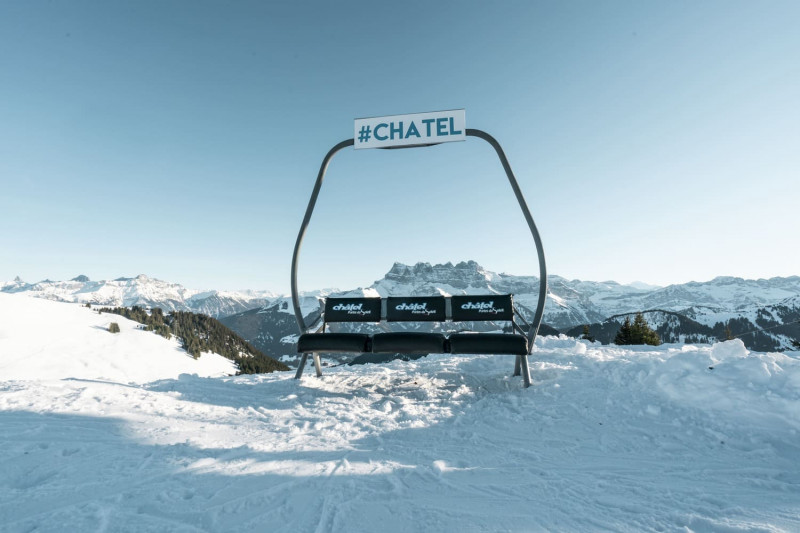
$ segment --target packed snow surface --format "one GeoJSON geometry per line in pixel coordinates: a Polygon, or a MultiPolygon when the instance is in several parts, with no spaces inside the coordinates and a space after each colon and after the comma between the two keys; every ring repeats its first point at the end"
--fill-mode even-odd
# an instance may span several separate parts
{"type": "MultiPolygon", "coordinates": [[[[211,378],[185,374],[142,383],[121,375],[103,381],[48,374],[42,378],[2,375],[0,383],[0,531],[174,531],[369,532],[444,531],[799,531],[800,523],[800,363],[795,354],[752,353],[737,340],[713,346],[610,347],[561,337],[538,339],[531,361],[533,387],[523,390],[520,378],[510,377],[513,357],[431,355],[415,361],[325,369],[322,379],[309,372],[298,382],[291,373],[211,378]]],[[[45,346],[37,356],[53,363],[82,354],[49,349],[45,346]]],[[[16,357],[3,337],[0,352],[3,369],[16,357]]],[[[0,337],[16,334],[5,326],[0,337]]]]}

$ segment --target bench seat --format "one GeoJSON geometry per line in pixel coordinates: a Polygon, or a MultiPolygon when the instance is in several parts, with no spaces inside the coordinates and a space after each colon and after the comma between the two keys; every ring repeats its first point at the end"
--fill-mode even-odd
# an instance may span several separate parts
{"type": "Polygon", "coordinates": [[[430,354],[499,354],[516,356],[515,375],[527,374],[526,387],[529,383],[527,360],[530,346],[523,329],[515,323],[515,315],[530,327],[519,312],[514,309],[512,294],[471,295],[386,297],[330,297],[325,299],[324,310],[321,314],[322,324],[316,333],[304,333],[298,338],[297,351],[302,354],[295,377],[299,379],[309,355],[313,357],[317,377],[322,375],[320,356],[326,353],[343,353],[356,354],[356,359],[365,363],[393,359],[396,353],[407,360],[430,354]],[[464,331],[456,333],[441,332],[440,326],[424,327],[425,322],[465,324],[461,329],[474,322],[510,322],[507,333],[489,333],[464,331]],[[377,325],[381,331],[372,334],[331,332],[327,327],[330,323],[356,323],[377,325]],[[411,331],[391,331],[387,329],[394,322],[412,322],[420,324],[411,331]]]}
{"type": "Polygon", "coordinates": [[[523,335],[495,333],[455,333],[447,337],[438,333],[410,332],[388,332],[371,335],[356,333],[343,333],[307,334],[301,335],[298,341],[298,352],[345,353],[401,353],[418,354],[441,353],[464,354],[495,354],[526,355],[528,351],[527,339],[523,335]]]}
{"type": "Polygon", "coordinates": [[[375,334],[372,339],[372,353],[402,353],[415,354],[446,353],[444,335],[437,333],[413,332],[388,332],[375,334]]]}
{"type": "Polygon", "coordinates": [[[360,353],[371,352],[371,339],[369,335],[357,333],[327,333],[321,334],[311,333],[301,334],[298,340],[297,347],[298,352],[315,352],[338,353],[360,353]]]}
{"type": "Polygon", "coordinates": [[[488,333],[454,333],[449,336],[448,341],[450,354],[495,354],[528,355],[528,343],[526,337],[518,334],[488,333]]]}

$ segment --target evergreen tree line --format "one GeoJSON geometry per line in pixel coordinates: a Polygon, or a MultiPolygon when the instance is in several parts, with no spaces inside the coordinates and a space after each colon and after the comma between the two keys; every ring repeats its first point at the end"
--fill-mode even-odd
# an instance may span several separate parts
{"type": "Polygon", "coordinates": [[[657,346],[662,344],[658,334],[650,328],[641,312],[635,315],[633,322],[630,321],[630,317],[626,317],[624,322],[615,338],[614,343],[618,345],[650,345],[657,346]]]}
{"type": "Polygon", "coordinates": [[[155,308],[149,313],[139,306],[128,307],[103,308],[98,311],[117,314],[143,324],[145,330],[153,332],[169,339],[174,335],[179,338],[182,347],[197,360],[203,352],[214,352],[237,363],[240,374],[268,373],[278,370],[289,370],[286,365],[262,353],[234,332],[212,317],[191,312],[175,311],[165,315],[161,308],[155,308]]]}

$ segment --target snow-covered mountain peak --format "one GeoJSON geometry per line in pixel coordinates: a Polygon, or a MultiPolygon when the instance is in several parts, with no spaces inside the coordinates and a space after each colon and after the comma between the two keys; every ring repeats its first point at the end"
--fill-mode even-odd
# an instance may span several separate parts
{"type": "Polygon", "coordinates": [[[382,280],[376,281],[374,285],[387,285],[387,282],[411,285],[425,285],[448,286],[459,289],[478,288],[487,288],[490,282],[498,278],[497,274],[487,271],[476,262],[471,260],[460,262],[454,265],[450,262],[432,265],[427,262],[419,262],[412,266],[396,262],[382,280]]]}
{"type": "Polygon", "coordinates": [[[29,285],[22,280],[20,276],[16,276],[13,281],[7,282],[0,282],[0,291],[11,292],[17,290],[22,287],[29,285]]]}
{"type": "Polygon", "coordinates": [[[626,284],[626,286],[641,290],[657,290],[663,288],[662,286],[650,284],[640,281],[635,281],[630,283],[626,284]]]}
{"type": "Polygon", "coordinates": [[[746,281],[743,278],[731,276],[717,276],[712,279],[710,283],[721,285],[730,285],[746,281]]]}
{"type": "Polygon", "coordinates": [[[86,303],[107,306],[125,306],[160,307],[166,311],[174,310],[200,312],[215,317],[229,315],[266,304],[275,297],[274,293],[262,291],[224,292],[214,290],[202,291],[187,288],[179,284],[152,278],[144,274],[140,274],[135,277],[122,277],[112,280],[90,281],[87,276],[81,275],[69,281],[55,281],[45,280],[31,284],[18,280],[0,285],[0,292],[13,293],[25,292],[32,296],[60,301],[86,303]]]}

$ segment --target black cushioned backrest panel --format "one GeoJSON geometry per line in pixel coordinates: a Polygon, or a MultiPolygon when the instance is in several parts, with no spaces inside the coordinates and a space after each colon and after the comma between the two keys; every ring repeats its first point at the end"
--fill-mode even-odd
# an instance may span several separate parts
{"type": "Polygon", "coordinates": [[[325,322],[380,322],[381,318],[381,298],[348,298],[327,298],[325,305],[325,322]]]}
{"type": "Polygon", "coordinates": [[[512,299],[512,295],[468,295],[464,296],[452,296],[451,300],[452,308],[452,321],[459,321],[512,320],[513,316],[512,299]]]}
{"type": "Polygon", "coordinates": [[[446,321],[445,304],[445,298],[442,296],[433,296],[429,297],[387,297],[387,321],[446,321]]]}

